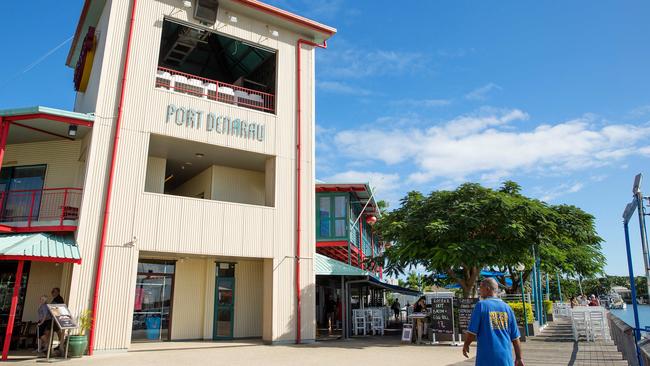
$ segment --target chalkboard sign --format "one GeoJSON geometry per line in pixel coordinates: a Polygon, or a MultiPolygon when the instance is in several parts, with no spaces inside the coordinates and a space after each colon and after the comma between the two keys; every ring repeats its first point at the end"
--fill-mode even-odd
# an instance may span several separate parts
{"type": "Polygon", "coordinates": [[[65,304],[47,304],[48,308],[53,318],[61,329],[73,329],[77,328],[77,325],[73,319],[70,312],[65,304]]]}
{"type": "Polygon", "coordinates": [[[453,309],[453,298],[431,298],[431,327],[435,333],[454,334],[453,309]]]}
{"type": "Polygon", "coordinates": [[[460,333],[461,334],[465,332],[468,329],[472,312],[478,300],[477,298],[462,298],[458,300],[459,327],[460,333]]]}

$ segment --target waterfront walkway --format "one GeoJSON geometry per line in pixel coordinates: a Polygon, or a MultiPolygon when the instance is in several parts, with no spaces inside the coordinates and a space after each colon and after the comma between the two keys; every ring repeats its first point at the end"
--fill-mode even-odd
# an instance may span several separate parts
{"type": "MultiPolygon", "coordinates": [[[[587,341],[574,342],[570,320],[566,319],[559,319],[551,323],[537,336],[528,338],[527,342],[521,343],[525,366],[559,365],[576,366],[599,366],[603,365],[612,366],[624,366],[628,365],[612,341],[585,342],[587,341]]],[[[465,366],[474,365],[475,359],[470,359],[453,366],[465,366]]]]}

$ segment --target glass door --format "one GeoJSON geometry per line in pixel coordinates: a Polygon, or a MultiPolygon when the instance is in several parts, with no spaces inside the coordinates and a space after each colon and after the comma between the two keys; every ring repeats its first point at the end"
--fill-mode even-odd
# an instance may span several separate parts
{"type": "Polygon", "coordinates": [[[24,166],[3,168],[0,177],[0,191],[3,193],[2,212],[3,221],[25,221],[34,220],[38,218],[46,170],[46,165],[36,165],[34,166],[24,166]]]}
{"type": "Polygon", "coordinates": [[[175,265],[174,261],[155,261],[141,260],[138,264],[138,272],[136,282],[132,331],[132,341],[164,341],[170,339],[171,309],[172,305],[175,265]]]}
{"type": "Polygon", "coordinates": [[[235,263],[217,263],[217,274],[215,282],[215,297],[213,333],[213,339],[233,339],[234,320],[235,286],[235,263]]]}

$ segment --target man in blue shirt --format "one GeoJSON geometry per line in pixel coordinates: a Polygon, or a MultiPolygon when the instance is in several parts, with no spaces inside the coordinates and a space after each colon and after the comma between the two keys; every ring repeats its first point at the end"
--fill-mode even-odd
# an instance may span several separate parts
{"type": "Polygon", "coordinates": [[[498,286],[497,282],[492,278],[485,278],[480,285],[480,294],[483,299],[477,303],[472,313],[463,348],[463,356],[469,357],[469,346],[475,340],[479,341],[475,366],[523,366],[519,337],[520,337],[514,313],[508,304],[496,297],[498,286]],[[514,348],[516,358],[513,362],[511,343],[514,348]]]}

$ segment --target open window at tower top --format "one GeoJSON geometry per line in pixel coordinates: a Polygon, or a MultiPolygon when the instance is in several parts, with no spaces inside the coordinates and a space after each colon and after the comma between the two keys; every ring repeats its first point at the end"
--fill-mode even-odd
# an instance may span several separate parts
{"type": "Polygon", "coordinates": [[[274,113],[275,109],[276,65],[277,61],[276,52],[253,44],[218,33],[165,19],[163,25],[156,82],[156,86],[177,92],[274,113]]]}

